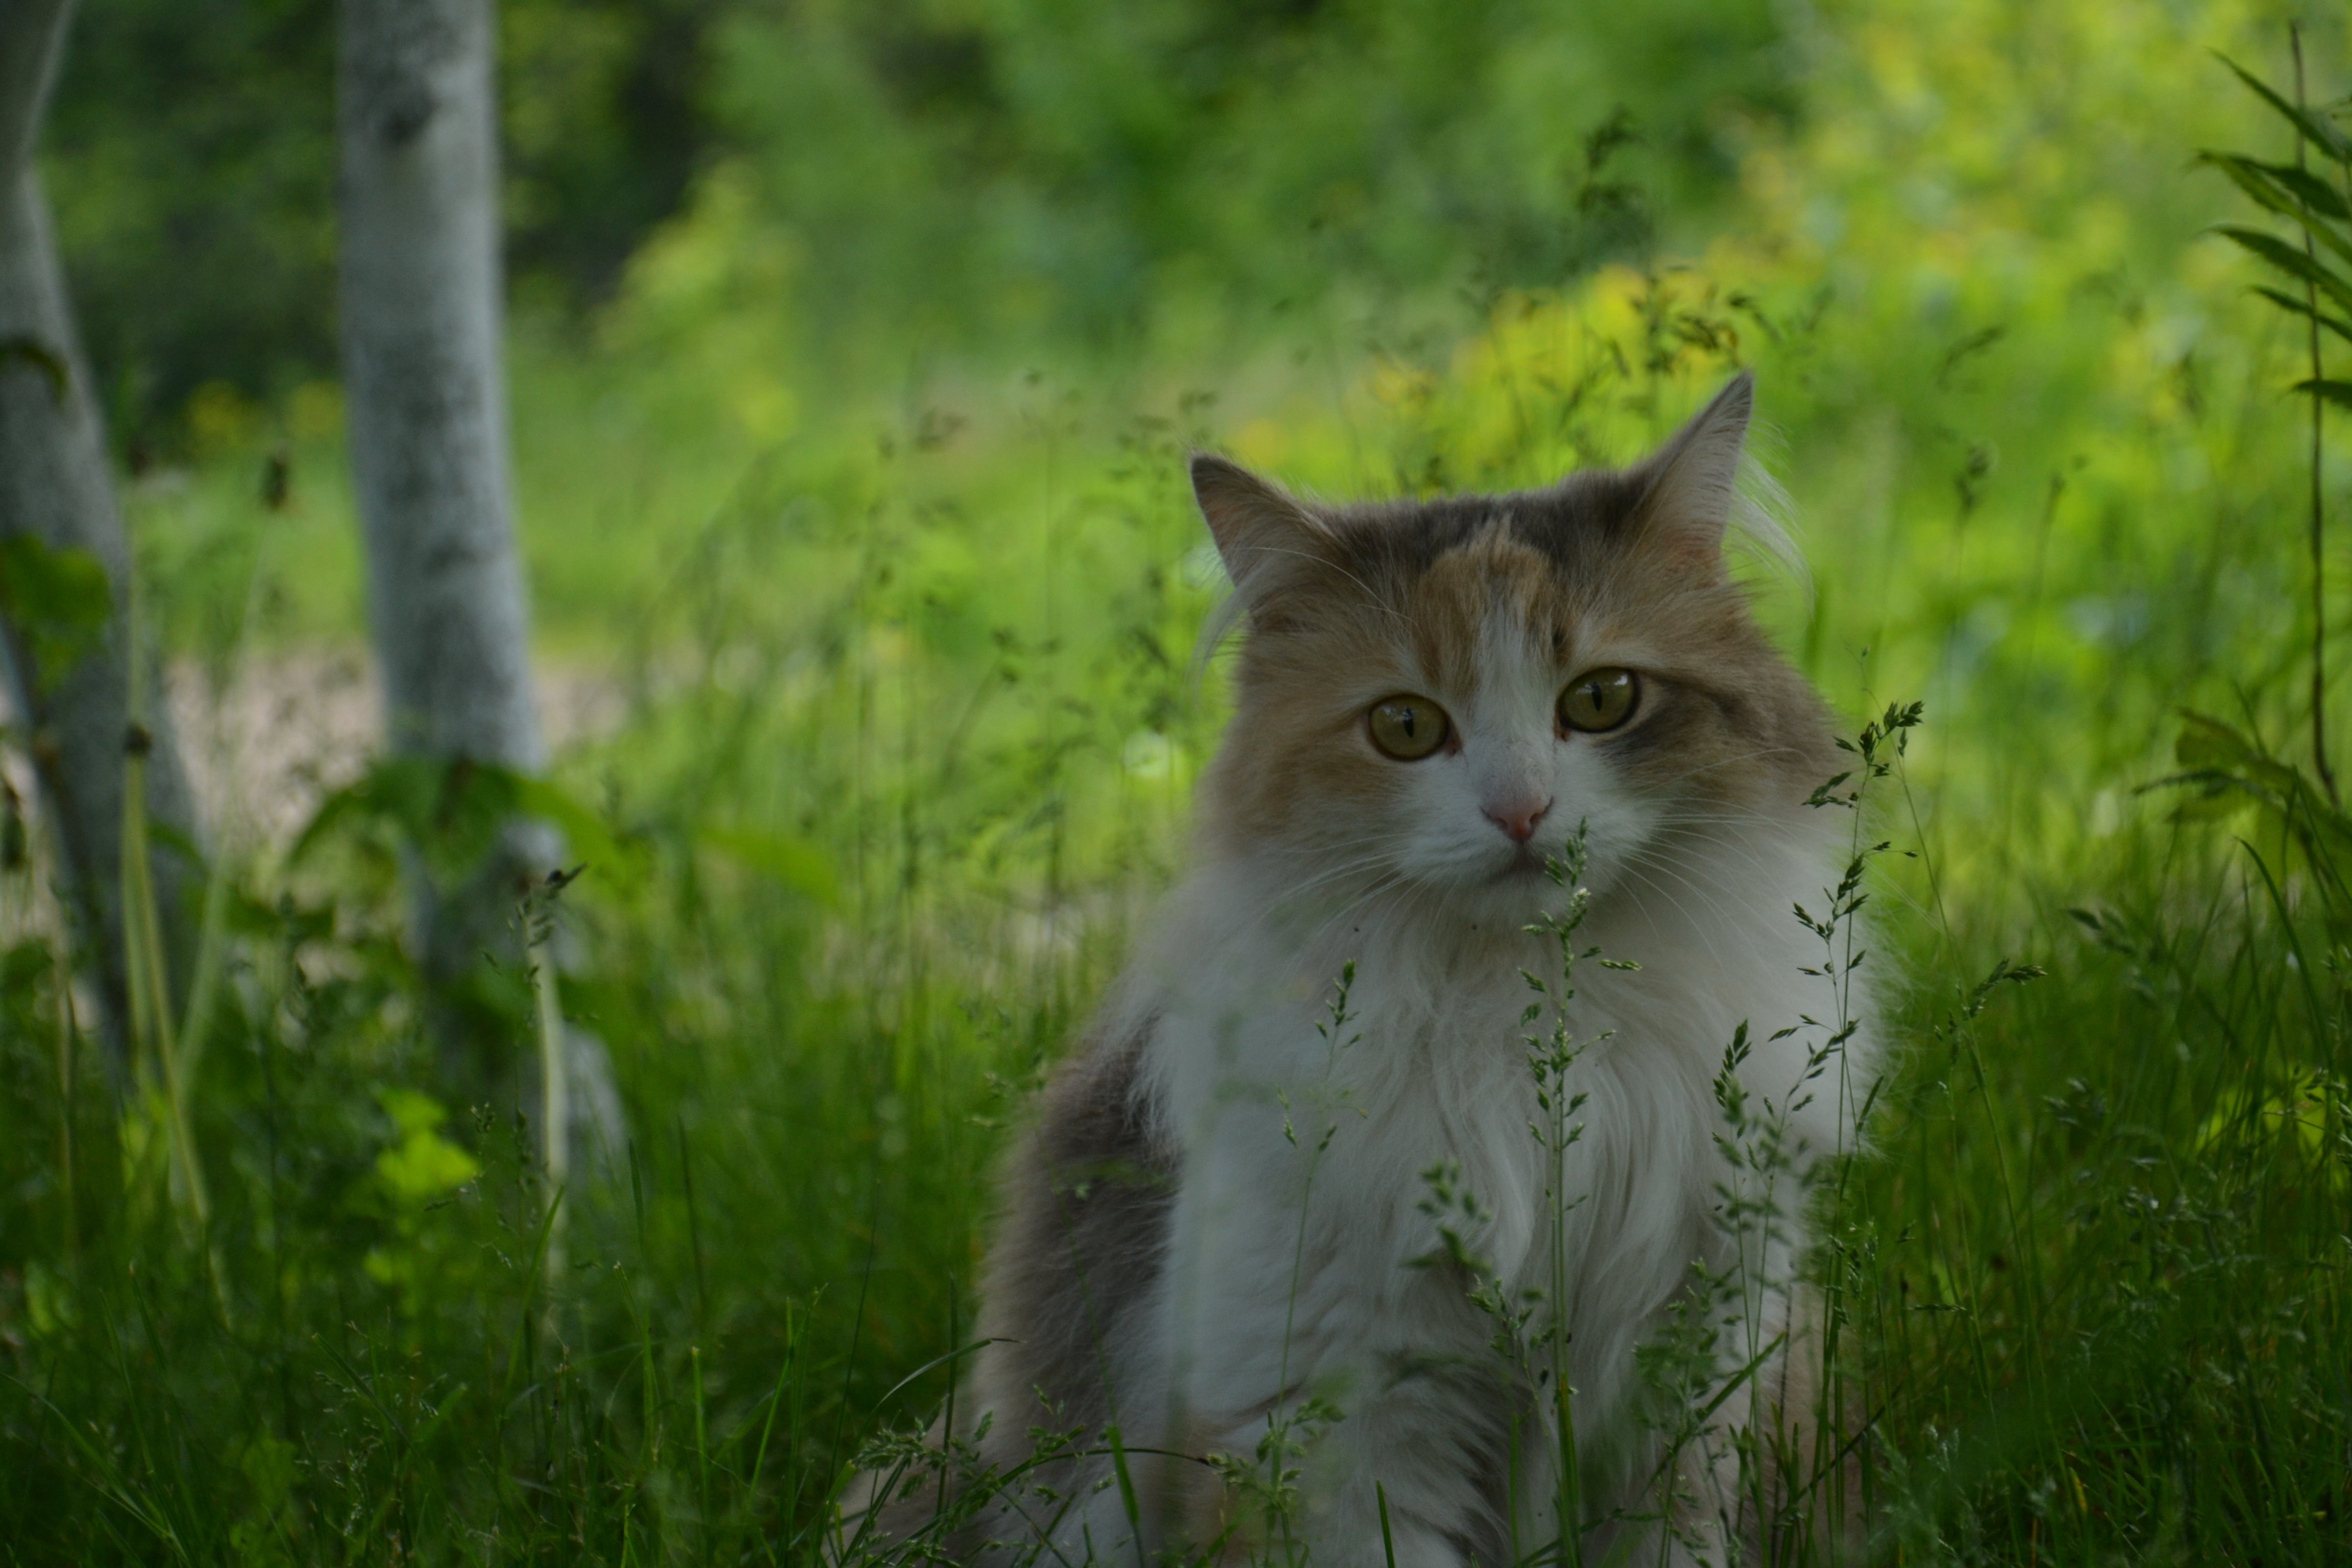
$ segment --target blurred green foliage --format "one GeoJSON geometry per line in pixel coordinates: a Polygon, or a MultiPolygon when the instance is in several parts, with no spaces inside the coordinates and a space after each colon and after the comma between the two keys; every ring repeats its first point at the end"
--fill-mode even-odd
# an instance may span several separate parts
{"type": "MultiPolygon", "coordinates": [[[[1762,0],[1697,0],[1582,16],[1509,0],[1417,4],[1169,0],[1110,6],[1025,0],[772,5],[752,0],[512,0],[499,8],[509,258],[524,300],[572,312],[605,300],[646,237],[712,184],[751,200],[795,259],[784,290],[828,362],[895,375],[908,356],[1033,343],[1040,332],[1101,347],[1131,344],[1171,313],[1202,310],[1247,321],[1348,286],[1391,293],[1451,283],[1485,289],[1547,283],[1645,241],[1658,211],[1686,218],[1724,192],[1735,166],[1729,127],[1793,109],[1780,33],[1762,0]]],[[[332,5],[325,0],[94,0],[82,9],[44,148],[53,200],[100,376],[131,439],[177,444],[182,402],[205,381],[262,397],[332,371],[332,5]]]]}
{"type": "Polygon", "coordinates": [[[198,384],[224,378],[254,394],[283,392],[293,376],[328,371],[333,348],[333,6],[325,0],[205,0],[201,4],[98,4],[79,8],[39,152],[80,324],[105,405],[125,442],[149,445],[198,384]]]}
{"type": "MultiPolygon", "coordinates": [[[[333,370],[334,7],[331,0],[100,0],[80,8],[43,144],[43,160],[90,351],[123,438],[142,447],[183,445],[182,404],[197,386],[216,381],[250,396],[275,395],[333,370]]],[[[572,298],[600,297],[646,229],[673,210],[715,130],[698,109],[712,5],[520,2],[501,7],[510,253],[519,270],[572,298]]]]}

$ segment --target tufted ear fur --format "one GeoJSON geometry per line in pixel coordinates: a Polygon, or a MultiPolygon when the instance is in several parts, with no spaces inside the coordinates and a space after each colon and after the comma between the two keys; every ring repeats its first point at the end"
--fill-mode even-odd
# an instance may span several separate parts
{"type": "Polygon", "coordinates": [[[1738,500],[1735,485],[1753,405],[1753,374],[1745,369],[1640,467],[1650,477],[1634,516],[1634,531],[1680,555],[1712,563],[1719,561],[1724,536],[1738,500]]]}
{"type": "Polygon", "coordinates": [[[1255,602],[1292,566],[1327,560],[1333,537],[1327,526],[1285,490],[1228,460],[1203,453],[1192,457],[1190,471],[1196,500],[1240,599],[1255,602]]]}

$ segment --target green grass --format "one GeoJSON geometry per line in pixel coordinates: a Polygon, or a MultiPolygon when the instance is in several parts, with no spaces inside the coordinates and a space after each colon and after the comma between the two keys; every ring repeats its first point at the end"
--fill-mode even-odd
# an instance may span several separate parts
{"type": "MultiPolygon", "coordinates": [[[[2318,806],[2165,788],[2184,707],[2220,713],[2299,756],[2306,736],[2299,338],[2242,293],[2252,269],[2199,229],[2239,212],[2220,177],[2183,173],[2196,146],[2282,149],[2203,45],[2266,61],[2281,52],[2252,14],[1976,4],[1827,17],[1797,129],[1750,143],[1737,219],[1688,265],[1418,311],[1413,333],[1343,303],[1271,336],[1191,330],[1184,352],[936,365],[883,398],[832,392],[760,304],[758,248],[715,197],[664,237],[587,343],[526,318],[514,341],[520,508],[543,654],[610,687],[617,715],[552,770],[611,837],[564,901],[563,1008],[609,1048],[628,1140],[576,1166],[553,1277],[529,1128],[450,1102],[425,1042],[384,825],[359,815],[299,861],[222,823],[234,873],[219,1009],[191,1074],[191,1134],[213,1206],[200,1235],[168,1175],[168,1126],[147,1099],[118,1100],[70,1018],[33,861],[0,883],[0,1556],[10,1562],[814,1562],[830,1498],[862,1444],[934,1410],[971,1304],[993,1152],[1116,967],[1150,895],[1181,865],[1189,784],[1218,731],[1221,678],[1189,662],[1212,594],[1180,457],[1207,442],[1331,494],[1523,484],[1640,449],[1738,362],[1755,363],[1814,573],[1811,592],[1763,577],[1767,616],[1844,714],[1922,698],[1927,721],[1880,798],[1873,944],[1899,1057],[1873,1138],[1822,1199],[1821,1281],[1837,1314],[1843,1406],[1876,1525],[1869,1559],[1906,1563],[2329,1563],[2352,1558],[2350,947],[2331,880],[2346,841],[2318,806]],[[2001,962],[2039,963],[2045,978],[1979,991],[2001,962]]],[[[175,652],[213,668],[359,647],[361,592],[332,399],[314,391],[268,410],[216,405],[194,468],[129,487],[150,597],[175,652]],[[264,454],[287,441],[294,506],[255,500],[264,454]]],[[[528,1062],[530,988],[508,973],[488,996],[528,1062]]],[[[2314,58],[2341,79],[2345,40],[2326,33],[2314,58]]]]}

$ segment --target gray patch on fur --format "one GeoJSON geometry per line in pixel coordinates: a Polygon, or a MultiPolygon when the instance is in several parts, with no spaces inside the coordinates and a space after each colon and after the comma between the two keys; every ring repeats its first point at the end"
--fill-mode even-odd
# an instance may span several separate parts
{"type": "MultiPolygon", "coordinates": [[[[970,1439],[983,1410],[991,1415],[981,1458],[999,1477],[1030,1461],[1034,1432],[1076,1436],[1070,1455],[1034,1468],[993,1506],[950,1533],[942,1544],[954,1562],[982,1563],[1021,1558],[1022,1547],[1007,1534],[1050,1534],[1056,1509],[1038,1489],[1048,1488],[1067,1505],[1108,1478],[1098,1440],[1118,1403],[1113,1368],[1132,1366],[1145,1316],[1165,1265],[1178,1160],[1139,1083],[1139,1063],[1154,1021],[1148,1017],[1116,1040],[1098,1036],[1055,1073],[1042,1097],[1036,1121],[1013,1143],[1002,1174],[1002,1215],[985,1273],[978,1365],[956,1412],[961,1436],[970,1439]]],[[[903,1540],[923,1529],[941,1494],[927,1480],[882,1509],[877,1521],[883,1540],[903,1540]]],[[[881,1478],[874,1477],[850,1511],[871,1506],[881,1478]]],[[[943,1423],[933,1427],[931,1445],[942,1444],[943,1423]]],[[[950,1490],[973,1478],[950,1476],[950,1490]]]]}
{"type": "Polygon", "coordinates": [[[1065,1429],[1097,1430],[1111,1417],[1118,1394],[1108,1371],[1118,1347],[1131,1342],[1165,1266],[1177,1160],[1137,1081],[1142,1051],[1154,1020],[1148,1019],[1116,1041],[1099,1039],[1055,1075],[1045,1094],[1037,1124],[1016,1146],[1004,1174],[1004,1214],[985,1282],[982,1334],[1001,1342],[989,1347],[979,1381],[999,1401],[999,1422],[1013,1415],[1021,1396],[1045,1396],[1034,1419],[1065,1429]]]}

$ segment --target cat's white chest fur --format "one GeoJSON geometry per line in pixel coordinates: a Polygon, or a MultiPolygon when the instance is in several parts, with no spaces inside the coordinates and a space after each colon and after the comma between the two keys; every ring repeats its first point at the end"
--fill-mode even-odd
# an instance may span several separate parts
{"type": "Polygon", "coordinates": [[[1565,1322],[1586,1469],[1626,1471],[1635,1461],[1636,1350],[1692,1281],[1694,1265],[1786,1276],[1793,1222],[1746,1250],[1724,1216],[1726,1194],[1743,1183],[1717,1148],[1727,1127],[1715,1089],[1727,1046],[1743,1021],[1753,1047],[1737,1076],[1759,1104],[1793,1108],[1785,1208],[1799,1206],[1801,1166],[1839,1144],[1845,1101],[1865,1044],[1857,1035],[1806,1083],[1822,1028],[1771,1035],[1836,1009],[1819,977],[1820,942],[1787,911],[1821,900],[1825,846],[1809,832],[1744,844],[1713,882],[1671,901],[1623,889],[1599,898],[1575,945],[1640,963],[1638,973],[1580,963],[1568,1023],[1580,1052],[1566,1076],[1576,1137],[1554,1165],[1528,1038],[1552,1020],[1526,1021],[1529,971],[1558,985],[1557,946],[1517,930],[1433,929],[1411,909],[1310,924],[1268,913],[1267,890],[1245,867],[1207,868],[1181,893],[1139,975],[1135,1004],[1155,1014],[1142,1073],[1182,1163],[1161,1299],[1129,1395],[1179,1443],[1246,1455],[1308,1397],[1321,1397],[1345,1414],[1321,1432],[1328,1536],[1374,1516],[1346,1495],[1379,1481],[1395,1517],[1459,1519],[1463,1490],[1495,1490],[1496,1471],[1515,1470],[1530,1529],[1541,1527],[1551,1456],[1526,1450],[1536,1431],[1493,1343],[1501,1323],[1469,1302],[1462,1268],[1446,1264],[1442,1226],[1541,1324],[1565,1322]],[[1353,959],[1345,1017],[1331,1016],[1339,978],[1353,959]]]}

